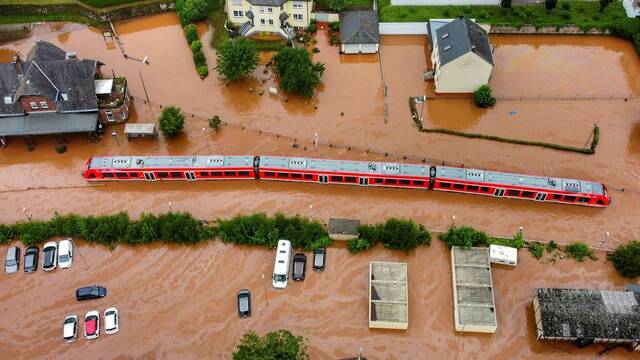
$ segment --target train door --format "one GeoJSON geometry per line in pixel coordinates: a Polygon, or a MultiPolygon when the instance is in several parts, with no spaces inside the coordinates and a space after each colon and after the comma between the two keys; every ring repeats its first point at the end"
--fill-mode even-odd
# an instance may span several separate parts
{"type": "Polygon", "coordinates": [[[328,176],[326,175],[319,175],[318,178],[318,182],[321,183],[326,183],[324,184],[328,183],[328,176]]]}
{"type": "Polygon", "coordinates": [[[493,196],[498,197],[502,197],[504,195],[505,189],[501,188],[496,188],[494,192],[493,196]]]}
{"type": "Polygon", "coordinates": [[[535,200],[536,201],[541,201],[541,202],[546,200],[547,194],[548,193],[537,193],[535,200]]]}
{"type": "Polygon", "coordinates": [[[196,178],[194,172],[185,172],[186,179],[189,181],[193,181],[197,179],[196,178]]]}
{"type": "Polygon", "coordinates": [[[368,186],[369,184],[369,178],[359,178],[359,185],[362,186],[368,186]]]}
{"type": "Polygon", "coordinates": [[[155,181],[156,179],[155,174],[151,172],[145,172],[144,175],[145,180],[148,181],[155,181]]]}

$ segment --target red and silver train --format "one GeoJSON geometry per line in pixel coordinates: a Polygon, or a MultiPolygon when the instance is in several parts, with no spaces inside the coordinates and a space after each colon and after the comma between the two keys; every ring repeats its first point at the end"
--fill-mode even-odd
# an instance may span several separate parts
{"type": "Polygon", "coordinates": [[[251,179],[329,184],[343,184],[367,187],[382,187],[424,189],[475,194],[491,196],[597,207],[607,207],[611,199],[604,184],[589,181],[525,175],[476,169],[414,164],[340,160],[248,155],[241,156],[205,155],[201,156],[138,156],[92,157],[88,159],[82,174],[88,181],[163,180],[184,180],[188,181],[207,180],[251,179]]]}

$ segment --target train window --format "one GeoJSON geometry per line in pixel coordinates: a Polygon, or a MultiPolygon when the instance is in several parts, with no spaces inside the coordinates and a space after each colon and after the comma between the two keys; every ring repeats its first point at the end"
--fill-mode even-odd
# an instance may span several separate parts
{"type": "Polygon", "coordinates": [[[296,173],[291,173],[291,178],[296,179],[300,179],[302,178],[302,174],[296,173]]]}
{"type": "Polygon", "coordinates": [[[171,177],[181,177],[184,175],[180,172],[171,172],[171,177]]]}
{"type": "Polygon", "coordinates": [[[534,194],[536,193],[529,191],[523,191],[522,193],[522,197],[525,197],[530,198],[534,197],[534,194]]]}
{"type": "Polygon", "coordinates": [[[199,172],[199,176],[206,177],[210,176],[209,175],[209,172],[207,171],[202,171],[204,172],[199,172]]]}
{"type": "Polygon", "coordinates": [[[400,182],[399,183],[402,185],[410,185],[410,181],[408,180],[402,179],[398,181],[400,182]]]}
{"type": "Polygon", "coordinates": [[[474,191],[478,191],[478,186],[472,185],[468,185],[467,188],[467,190],[474,191]]]}
{"type": "Polygon", "coordinates": [[[517,197],[520,196],[520,191],[518,190],[514,190],[512,189],[507,191],[507,196],[517,197]]]}
{"type": "Polygon", "coordinates": [[[451,184],[449,183],[441,182],[438,187],[441,188],[450,188],[451,186],[451,184]]]}
{"type": "Polygon", "coordinates": [[[484,192],[488,192],[490,191],[489,187],[482,187],[481,186],[480,191],[484,192]]]}
{"type": "Polygon", "coordinates": [[[304,174],[304,179],[307,180],[311,180],[313,179],[313,175],[311,174],[304,174]]]}
{"type": "Polygon", "coordinates": [[[398,182],[394,179],[384,179],[384,184],[392,184],[394,185],[398,182]]]}
{"type": "Polygon", "coordinates": [[[113,173],[109,173],[107,172],[102,174],[103,176],[103,177],[107,178],[111,178],[113,177],[113,173]]]}
{"type": "Polygon", "coordinates": [[[464,185],[463,184],[459,184],[455,183],[457,184],[453,184],[453,188],[456,189],[464,189],[464,185]]]}
{"type": "Polygon", "coordinates": [[[349,183],[355,183],[357,182],[356,177],[345,177],[345,181],[349,183]]]}
{"type": "Polygon", "coordinates": [[[578,202],[587,203],[591,200],[590,199],[586,197],[579,197],[578,200],[578,202]]]}
{"type": "Polygon", "coordinates": [[[576,198],[575,196],[564,196],[563,200],[573,202],[577,199],[576,198]]]}
{"type": "Polygon", "coordinates": [[[331,176],[330,179],[331,182],[343,182],[343,177],[341,176],[331,176]]]}
{"type": "Polygon", "coordinates": [[[383,183],[383,179],[381,178],[375,178],[371,179],[371,182],[374,183],[381,184],[383,183]]]}
{"type": "Polygon", "coordinates": [[[415,180],[414,179],[413,184],[417,186],[422,186],[424,185],[424,181],[415,180]]]}
{"type": "Polygon", "coordinates": [[[218,171],[213,171],[212,173],[211,171],[211,176],[222,176],[222,172],[218,171]]]}
{"type": "Polygon", "coordinates": [[[289,178],[289,174],[287,173],[277,173],[277,176],[280,178],[289,178]]]}
{"type": "Polygon", "coordinates": [[[129,173],[130,178],[131,177],[135,177],[136,178],[140,177],[140,173],[136,172],[133,172],[129,173]]]}
{"type": "Polygon", "coordinates": [[[116,173],[116,177],[121,178],[127,178],[128,176],[128,174],[126,173],[116,173]]]}
{"type": "Polygon", "coordinates": [[[249,172],[247,171],[239,171],[238,174],[238,176],[249,176],[249,172]]]}
{"type": "Polygon", "coordinates": [[[552,197],[553,200],[560,200],[562,199],[562,195],[560,194],[553,194],[552,197]]]}
{"type": "Polygon", "coordinates": [[[168,172],[158,172],[157,175],[157,177],[162,178],[168,178],[169,176],[168,172]]]}
{"type": "Polygon", "coordinates": [[[273,172],[265,172],[264,175],[266,177],[274,177],[275,175],[275,173],[273,172]]]}
{"type": "Polygon", "coordinates": [[[234,171],[225,171],[224,174],[224,176],[236,176],[236,172],[234,171]]]}

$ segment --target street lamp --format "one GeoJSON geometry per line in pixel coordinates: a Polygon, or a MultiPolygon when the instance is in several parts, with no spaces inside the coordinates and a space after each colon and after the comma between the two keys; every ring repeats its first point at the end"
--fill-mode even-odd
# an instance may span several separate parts
{"type": "Polygon", "coordinates": [[[172,213],[172,203],[170,200],[168,203],[169,208],[169,212],[172,213]]]}
{"type": "Polygon", "coordinates": [[[455,223],[456,217],[455,215],[452,215],[452,227],[455,227],[455,223]]]}
{"type": "Polygon", "coordinates": [[[26,210],[27,212],[27,208],[25,207],[23,207],[22,211],[24,215],[27,219],[29,221],[31,221],[33,213],[29,213],[27,216],[26,210]]]}
{"type": "Polygon", "coordinates": [[[610,234],[607,230],[603,236],[602,241],[601,239],[600,247],[603,248],[606,243],[607,242],[610,235],[610,234]]]}
{"type": "Polygon", "coordinates": [[[521,226],[519,228],[519,233],[520,237],[523,237],[523,234],[524,228],[525,227],[521,226]]]}

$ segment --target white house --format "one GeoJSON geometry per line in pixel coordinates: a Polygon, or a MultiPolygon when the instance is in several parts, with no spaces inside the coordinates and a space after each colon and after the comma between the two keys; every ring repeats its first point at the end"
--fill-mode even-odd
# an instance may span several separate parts
{"type": "Polygon", "coordinates": [[[488,83],[494,64],[493,56],[487,31],[477,24],[463,17],[461,17],[437,27],[431,24],[427,25],[433,68],[436,93],[469,93],[474,91],[480,86],[488,83]]]}
{"type": "Polygon", "coordinates": [[[379,49],[380,37],[378,18],[378,13],[374,10],[357,10],[355,11],[343,11],[339,13],[340,26],[341,52],[346,54],[369,53],[377,53],[379,49]]]}
{"type": "Polygon", "coordinates": [[[226,0],[225,5],[229,22],[238,27],[241,35],[247,37],[260,33],[269,33],[279,35],[288,40],[296,35],[294,29],[306,28],[310,25],[311,15],[313,4],[313,0],[298,0],[294,1],[286,0],[226,0]]]}

